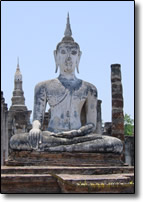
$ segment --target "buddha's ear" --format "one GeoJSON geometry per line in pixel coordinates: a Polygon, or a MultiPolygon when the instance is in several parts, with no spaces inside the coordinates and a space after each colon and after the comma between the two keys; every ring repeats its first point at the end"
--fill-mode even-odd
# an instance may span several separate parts
{"type": "Polygon", "coordinates": [[[58,51],[54,50],[54,55],[56,67],[55,73],[57,73],[58,69],[58,63],[57,56],[57,52],[58,51]]]}
{"type": "Polygon", "coordinates": [[[82,53],[80,50],[77,58],[76,65],[77,73],[79,73],[79,64],[82,53]]]}

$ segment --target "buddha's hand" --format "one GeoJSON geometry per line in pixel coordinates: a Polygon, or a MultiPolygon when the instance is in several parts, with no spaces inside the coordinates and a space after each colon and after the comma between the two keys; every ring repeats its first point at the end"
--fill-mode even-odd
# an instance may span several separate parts
{"type": "Polygon", "coordinates": [[[83,126],[77,130],[73,130],[64,132],[60,132],[56,134],[52,135],[52,136],[56,137],[65,138],[71,139],[72,138],[81,136],[92,133],[94,128],[94,124],[90,123],[91,124],[88,124],[84,126],[83,126]]]}
{"type": "Polygon", "coordinates": [[[94,124],[92,123],[88,123],[90,124],[85,124],[87,125],[83,126],[78,130],[81,135],[85,135],[93,132],[94,130],[94,124]]]}
{"type": "Polygon", "coordinates": [[[33,121],[32,126],[32,128],[29,133],[29,137],[28,137],[31,148],[36,149],[38,149],[40,143],[41,145],[42,141],[42,137],[40,128],[41,126],[40,122],[38,120],[34,120],[36,121],[33,121]]]}

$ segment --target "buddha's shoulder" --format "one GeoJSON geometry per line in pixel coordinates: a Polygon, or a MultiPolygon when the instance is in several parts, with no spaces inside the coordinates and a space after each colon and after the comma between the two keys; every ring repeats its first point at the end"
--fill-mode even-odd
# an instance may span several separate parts
{"type": "Polygon", "coordinates": [[[87,93],[90,92],[92,93],[90,94],[94,94],[97,98],[97,90],[96,86],[88,82],[84,81],[82,81],[82,85],[84,89],[85,89],[87,93]]]}
{"type": "Polygon", "coordinates": [[[97,90],[96,86],[86,81],[82,81],[83,87],[85,87],[89,89],[97,90]]]}
{"type": "Polygon", "coordinates": [[[59,86],[60,83],[58,79],[56,78],[54,79],[48,80],[40,82],[34,87],[37,88],[47,88],[45,89],[50,88],[54,88],[58,86],[59,86]]]}

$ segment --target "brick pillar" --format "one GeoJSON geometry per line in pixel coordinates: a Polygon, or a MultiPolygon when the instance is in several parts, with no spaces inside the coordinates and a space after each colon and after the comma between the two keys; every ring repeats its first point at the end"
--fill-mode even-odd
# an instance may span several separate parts
{"type": "MultiPolygon", "coordinates": [[[[121,78],[121,65],[119,64],[112,64],[111,67],[111,77],[112,95],[112,136],[119,138],[121,140],[122,140],[124,146],[124,121],[123,104],[123,94],[121,78]]],[[[124,152],[123,150],[122,160],[124,160],[124,152]]]]}

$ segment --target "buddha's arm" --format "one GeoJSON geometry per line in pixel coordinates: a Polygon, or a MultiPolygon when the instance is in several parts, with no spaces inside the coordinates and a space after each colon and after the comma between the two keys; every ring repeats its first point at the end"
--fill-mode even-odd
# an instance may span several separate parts
{"type": "Polygon", "coordinates": [[[83,136],[88,134],[91,133],[94,125],[92,124],[88,124],[84,126],[83,126],[77,130],[72,130],[64,132],[60,132],[56,134],[52,133],[54,134],[51,134],[52,136],[57,137],[71,139],[77,137],[83,136]]]}
{"type": "Polygon", "coordinates": [[[32,128],[29,133],[29,141],[32,148],[38,148],[39,143],[43,142],[42,141],[41,134],[41,130],[40,130],[42,122],[43,124],[44,115],[46,107],[46,92],[44,86],[40,85],[36,85],[34,95],[34,106],[33,119],[32,128]]]}
{"type": "Polygon", "coordinates": [[[45,100],[47,100],[46,97],[46,91],[44,86],[42,85],[38,85],[40,84],[36,85],[34,95],[34,108],[33,117],[33,121],[38,120],[41,124],[42,125],[44,117],[46,106],[47,101],[45,100]]]}

